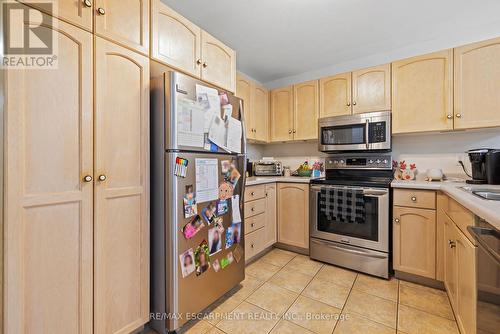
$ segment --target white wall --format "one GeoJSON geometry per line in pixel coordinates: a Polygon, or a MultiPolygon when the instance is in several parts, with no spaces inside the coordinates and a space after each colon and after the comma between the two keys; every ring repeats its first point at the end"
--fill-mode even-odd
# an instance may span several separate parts
{"type": "MultiPolygon", "coordinates": [[[[481,148],[493,148],[500,149],[500,128],[479,130],[442,133],[431,133],[411,135],[401,135],[393,136],[393,160],[404,160],[408,163],[416,163],[421,176],[430,168],[441,168],[446,173],[451,176],[466,177],[457,161],[461,158],[470,170],[468,158],[466,151],[470,149],[481,148]]],[[[257,160],[264,156],[271,156],[281,161],[292,169],[296,169],[300,164],[307,160],[311,162],[324,159],[326,155],[318,151],[316,142],[299,142],[295,143],[285,143],[261,145],[249,145],[249,149],[252,153],[251,160],[257,160]]]]}

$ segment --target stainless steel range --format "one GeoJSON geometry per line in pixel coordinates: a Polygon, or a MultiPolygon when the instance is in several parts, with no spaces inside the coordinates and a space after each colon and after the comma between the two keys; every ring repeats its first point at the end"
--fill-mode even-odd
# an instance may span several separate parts
{"type": "Polygon", "coordinates": [[[389,270],[389,242],[390,186],[393,177],[391,153],[346,153],[329,156],[326,160],[326,177],[322,179],[312,180],[310,190],[310,257],[325,262],[367,273],[372,275],[388,278],[389,270]]]}

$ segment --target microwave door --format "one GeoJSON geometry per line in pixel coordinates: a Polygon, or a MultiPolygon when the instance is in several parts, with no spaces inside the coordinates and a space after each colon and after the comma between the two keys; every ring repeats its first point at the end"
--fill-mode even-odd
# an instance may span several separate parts
{"type": "Polygon", "coordinates": [[[363,119],[363,122],[346,124],[341,124],[337,123],[334,125],[320,125],[320,151],[328,152],[329,151],[341,151],[362,150],[366,150],[368,145],[367,128],[368,121],[363,119]]]}

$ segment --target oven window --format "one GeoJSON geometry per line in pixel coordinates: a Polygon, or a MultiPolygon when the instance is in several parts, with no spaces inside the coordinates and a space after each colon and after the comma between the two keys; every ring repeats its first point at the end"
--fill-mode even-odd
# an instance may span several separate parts
{"type": "Polygon", "coordinates": [[[323,232],[332,233],[378,242],[379,221],[378,218],[378,197],[364,196],[365,212],[364,222],[343,222],[333,217],[327,217],[320,209],[320,199],[321,193],[318,194],[317,208],[316,208],[318,217],[317,226],[318,231],[323,232]]]}
{"type": "Polygon", "coordinates": [[[322,145],[343,145],[362,144],[366,143],[365,130],[366,124],[353,124],[355,125],[335,126],[329,127],[325,127],[321,128],[321,139],[322,145]]]}

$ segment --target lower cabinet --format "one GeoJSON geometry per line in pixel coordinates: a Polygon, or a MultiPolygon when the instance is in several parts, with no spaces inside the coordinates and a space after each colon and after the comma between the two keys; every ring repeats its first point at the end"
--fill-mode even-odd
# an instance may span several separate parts
{"type": "Polygon", "coordinates": [[[278,242],[287,245],[305,249],[309,249],[309,184],[291,183],[278,183],[277,192],[278,229],[278,242]]]}
{"type": "Polygon", "coordinates": [[[436,265],[435,261],[436,257],[436,210],[394,206],[393,211],[394,220],[393,225],[393,253],[394,269],[405,272],[434,279],[436,274],[436,265]]]}
{"type": "Polygon", "coordinates": [[[265,228],[264,249],[273,245],[277,242],[277,187],[276,183],[275,183],[265,185],[266,205],[265,217],[266,221],[265,228]]]}

